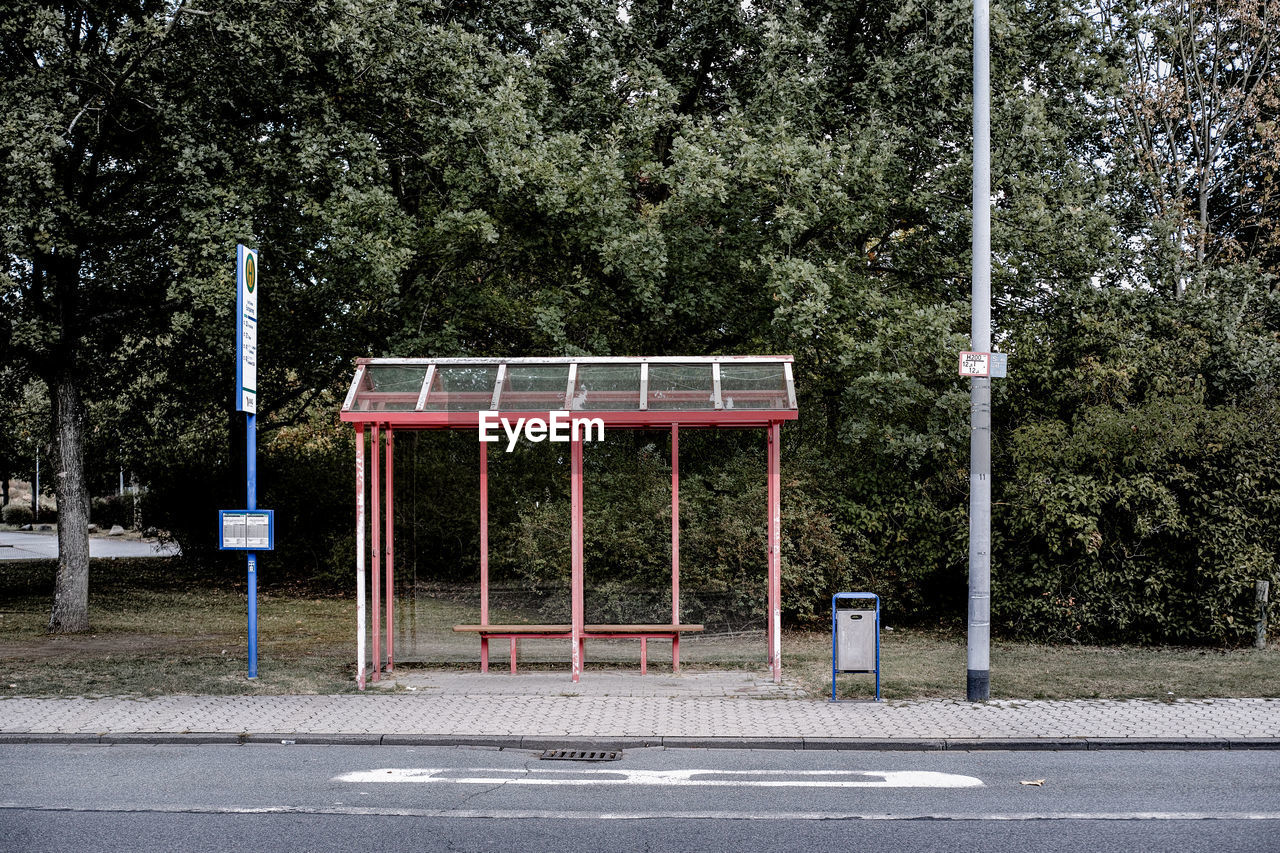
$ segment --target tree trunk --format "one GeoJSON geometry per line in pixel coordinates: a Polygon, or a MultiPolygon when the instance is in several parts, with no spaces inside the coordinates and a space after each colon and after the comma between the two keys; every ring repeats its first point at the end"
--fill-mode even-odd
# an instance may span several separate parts
{"type": "Polygon", "coordinates": [[[1203,267],[1206,258],[1209,226],[1208,207],[1209,197],[1208,179],[1206,175],[1202,179],[1198,195],[1198,217],[1199,229],[1197,245],[1197,263],[1199,267],[1203,267]]]}
{"type": "Polygon", "coordinates": [[[77,378],[68,371],[57,377],[51,384],[58,456],[55,489],[58,506],[58,546],[59,554],[54,601],[48,629],[50,633],[74,633],[89,631],[88,604],[89,558],[88,521],[89,502],[84,467],[83,437],[84,410],[79,391],[77,378]]]}

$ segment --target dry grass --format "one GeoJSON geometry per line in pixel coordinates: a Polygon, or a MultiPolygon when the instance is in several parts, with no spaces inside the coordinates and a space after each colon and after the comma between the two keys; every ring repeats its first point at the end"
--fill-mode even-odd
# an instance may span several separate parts
{"type": "MultiPolygon", "coordinates": [[[[0,696],[337,693],[353,691],[354,602],[348,597],[310,594],[305,590],[267,587],[259,596],[259,678],[246,679],[246,598],[239,566],[223,575],[194,574],[180,559],[94,560],[91,605],[92,634],[53,637],[45,634],[54,568],[51,562],[0,562],[0,696]]],[[[997,642],[992,647],[992,694],[994,698],[1095,698],[1280,697],[1280,651],[1113,647],[1066,647],[997,642]]],[[[964,698],[965,652],[964,637],[923,631],[897,630],[883,635],[882,688],[884,698],[964,698]]],[[[478,640],[451,632],[452,623],[474,621],[473,603],[446,596],[421,596],[398,606],[398,660],[418,658],[426,665],[471,667],[478,662],[478,640]]],[[[784,672],[817,699],[831,694],[831,644],[827,632],[788,632],[783,641],[784,672]]],[[[682,643],[682,660],[691,668],[765,668],[763,634],[734,637],[702,637],[682,643]]],[[[634,641],[594,642],[587,649],[592,661],[635,667],[638,647],[634,641]]],[[[521,665],[566,666],[563,640],[522,643],[521,665]]],[[[841,698],[871,696],[871,676],[840,675],[841,698]]],[[[656,641],[650,647],[650,668],[661,672],[667,649],[656,641]]],[[[519,613],[500,614],[517,622],[519,613]]],[[[505,659],[494,650],[500,668],[505,659]]]]}
{"type": "Polygon", "coordinates": [[[190,577],[181,560],[147,558],[135,560],[94,560],[91,567],[90,634],[51,636],[45,632],[51,598],[52,562],[0,562],[0,691],[8,695],[68,695],[263,694],[339,692],[351,689],[348,634],[352,634],[351,601],[336,597],[300,596],[269,592],[259,595],[259,678],[247,680],[247,597],[231,578],[190,577]]]}
{"type": "MultiPolygon", "coordinates": [[[[1050,646],[996,640],[991,648],[991,696],[998,699],[1181,698],[1280,697],[1280,650],[1171,648],[1050,646]]],[[[887,699],[923,698],[965,699],[966,653],[964,637],[900,630],[882,635],[882,695],[887,699]]],[[[829,634],[789,634],[784,645],[784,663],[811,694],[831,696],[831,644],[829,634]]],[[[836,677],[840,698],[867,697],[873,694],[874,676],[843,674],[836,677]]]]}

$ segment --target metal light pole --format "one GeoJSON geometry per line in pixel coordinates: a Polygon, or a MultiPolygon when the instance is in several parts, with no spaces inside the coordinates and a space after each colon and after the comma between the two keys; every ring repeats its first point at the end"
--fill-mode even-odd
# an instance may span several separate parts
{"type": "MultiPolygon", "coordinates": [[[[974,376],[971,381],[970,510],[967,668],[967,697],[969,701],[986,701],[990,693],[990,576],[991,554],[991,378],[974,376]]],[[[991,347],[990,230],[990,137],[989,0],[974,0],[972,236],[972,305],[971,350],[988,353],[991,347]]]]}

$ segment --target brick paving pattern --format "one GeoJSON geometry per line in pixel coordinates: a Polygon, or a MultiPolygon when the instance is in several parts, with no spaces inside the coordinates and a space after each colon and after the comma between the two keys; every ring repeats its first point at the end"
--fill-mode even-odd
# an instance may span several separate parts
{"type": "Polygon", "coordinates": [[[363,694],[259,696],[168,696],[152,698],[0,698],[0,734],[10,741],[29,734],[102,736],[213,733],[235,736],[254,735],[448,736],[466,739],[558,738],[637,739],[674,744],[683,740],[753,743],[892,742],[967,741],[1048,743],[1076,739],[1191,741],[1273,741],[1280,746],[1280,699],[1130,700],[1000,700],[983,703],[943,700],[834,703],[798,697],[798,690],[747,673],[715,673],[662,677],[597,672],[575,685],[562,674],[413,674],[363,694]]]}

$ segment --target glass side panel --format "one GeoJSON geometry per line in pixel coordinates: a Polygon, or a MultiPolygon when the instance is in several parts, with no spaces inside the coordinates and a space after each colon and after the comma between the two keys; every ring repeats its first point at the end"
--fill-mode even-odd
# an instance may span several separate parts
{"type": "Polygon", "coordinates": [[[499,404],[499,411],[548,411],[564,409],[570,367],[566,365],[508,365],[499,404]]]}
{"type": "Polygon", "coordinates": [[[650,364],[648,388],[649,408],[653,410],[686,410],[693,411],[714,409],[712,365],[708,364],[650,364]]]}
{"type": "Polygon", "coordinates": [[[721,364],[721,395],[725,409],[761,409],[780,410],[790,408],[783,364],[721,364]]]}
{"type": "Polygon", "coordinates": [[[365,370],[364,382],[352,404],[355,411],[411,411],[415,409],[418,397],[427,370],[426,366],[368,365],[365,370]]]}
{"type": "Polygon", "coordinates": [[[452,411],[456,412],[488,410],[491,406],[493,391],[497,376],[497,366],[448,365],[438,366],[424,407],[425,411],[452,411]]]}
{"type": "Polygon", "coordinates": [[[571,409],[578,411],[638,411],[640,406],[640,365],[621,365],[579,364],[577,372],[577,379],[571,409]]]}

